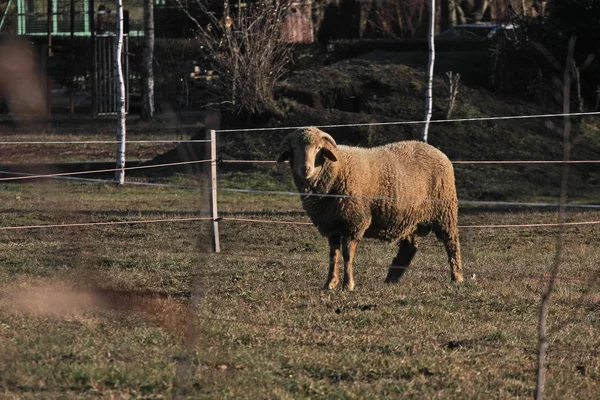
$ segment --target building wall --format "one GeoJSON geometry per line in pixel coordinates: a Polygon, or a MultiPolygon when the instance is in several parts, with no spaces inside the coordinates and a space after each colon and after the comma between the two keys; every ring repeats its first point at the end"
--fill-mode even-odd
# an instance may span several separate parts
{"type": "Polygon", "coordinates": [[[292,43],[312,43],[314,40],[312,14],[312,4],[311,0],[302,0],[292,3],[289,16],[286,19],[283,26],[283,34],[286,41],[292,43]]]}

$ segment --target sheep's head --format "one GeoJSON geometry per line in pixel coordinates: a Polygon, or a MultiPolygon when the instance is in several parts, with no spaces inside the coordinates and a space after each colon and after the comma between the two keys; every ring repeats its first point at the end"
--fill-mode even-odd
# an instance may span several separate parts
{"type": "Polygon", "coordinates": [[[291,168],[296,175],[303,179],[310,180],[318,175],[326,159],[335,162],[337,158],[334,152],[336,145],[335,140],[328,134],[314,127],[310,127],[297,130],[287,135],[283,140],[280,147],[281,155],[276,162],[282,162],[289,160],[291,168]]]}

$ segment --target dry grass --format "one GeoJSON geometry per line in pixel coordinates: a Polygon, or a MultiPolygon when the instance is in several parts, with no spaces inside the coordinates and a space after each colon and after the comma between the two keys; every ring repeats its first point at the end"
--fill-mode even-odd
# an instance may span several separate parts
{"type": "MultiPolygon", "coordinates": [[[[458,286],[451,283],[442,245],[429,236],[423,240],[413,266],[397,286],[382,283],[394,251],[391,245],[367,240],[359,246],[356,262],[357,291],[321,291],[326,276],[327,244],[311,226],[291,226],[222,221],[222,255],[201,252],[208,244],[204,223],[177,223],[0,231],[0,388],[7,397],[82,398],[108,397],[121,398],[386,398],[505,398],[530,397],[534,389],[537,315],[541,289],[555,250],[555,229],[482,229],[461,231],[467,283],[458,286]]],[[[600,345],[598,332],[600,304],[600,251],[595,244],[600,226],[570,227],[559,283],[551,304],[548,398],[594,398],[600,389],[600,345]]],[[[57,182],[2,185],[2,226],[79,221],[120,221],[132,219],[192,216],[202,212],[202,194],[192,190],[57,182]]],[[[221,193],[222,215],[306,221],[296,197],[261,196],[221,193]]],[[[462,209],[460,224],[554,222],[555,214],[541,211],[462,209]]],[[[570,221],[600,219],[598,212],[571,212],[570,221]]]]}

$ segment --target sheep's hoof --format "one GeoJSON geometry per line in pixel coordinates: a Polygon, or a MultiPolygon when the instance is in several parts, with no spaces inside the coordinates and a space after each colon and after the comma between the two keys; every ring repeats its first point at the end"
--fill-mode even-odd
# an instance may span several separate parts
{"type": "Polygon", "coordinates": [[[329,281],[325,284],[323,289],[326,290],[331,290],[335,289],[338,285],[339,281],[337,280],[331,280],[333,281],[329,281]]]}
{"type": "Polygon", "coordinates": [[[453,282],[460,283],[464,281],[464,280],[462,272],[457,272],[459,273],[452,273],[451,278],[453,282]]]}
{"type": "Polygon", "coordinates": [[[343,289],[349,291],[353,291],[355,287],[355,283],[353,282],[347,282],[345,281],[343,285],[343,289]]]}

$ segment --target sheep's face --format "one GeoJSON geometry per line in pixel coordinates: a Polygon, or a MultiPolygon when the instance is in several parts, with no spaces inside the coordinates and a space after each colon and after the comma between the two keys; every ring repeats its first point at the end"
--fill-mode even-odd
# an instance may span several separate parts
{"type": "Polygon", "coordinates": [[[282,142],[281,147],[281,155],[277,161],[281,162],[288,160],[293,171],[298,177],[307,180],[317,178],[326,159],[333,161],[338,161],[332,149],[336,147],[334,139],[329,135],[316,128],[308,128],[306,129],[297,131],[286,136],[282,142]]]}

